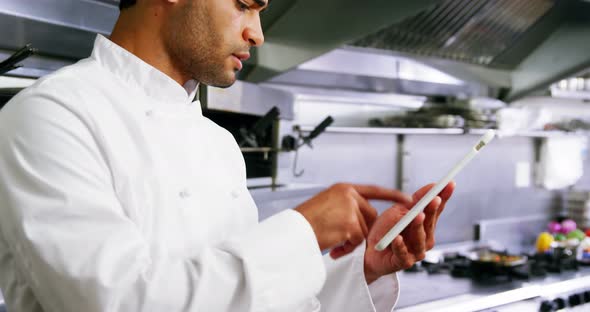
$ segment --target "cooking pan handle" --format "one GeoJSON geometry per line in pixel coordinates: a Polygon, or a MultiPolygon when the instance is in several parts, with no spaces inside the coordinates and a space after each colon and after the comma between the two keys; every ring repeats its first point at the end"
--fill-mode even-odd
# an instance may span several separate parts
{"type": "Polygon", "coordinates": [[[6,73],[21,66],[16,64],[27,58],[33,54],[37,52],[37,49],[32,48],[31,44],[28,44],[16,52],[7,59],[0,63],[0,76],[6,73]]]}

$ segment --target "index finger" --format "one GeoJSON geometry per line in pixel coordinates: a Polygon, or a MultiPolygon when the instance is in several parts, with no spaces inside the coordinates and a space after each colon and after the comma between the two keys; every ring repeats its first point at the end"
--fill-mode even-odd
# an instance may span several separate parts
{"type": "MultiPolygon", "coordinates": [[[[370,229],[378,216],[378,213],[376,209],[372,206],[370,204],[366,199],[357,192],[357,193],[354,194],[355,200],[356,200],[359,207],[361,213],[365,220],[366,224],[370,229]]],[[[365,233],[366,234],[369,232],[365,233]]]]}
{"type": "Polygon", "coordinates": [[[386,188],[378,186],[370,185],[352,185],[353,188],[363,197],[367,199],[373,199],[388,200],[403,204],[412,204],[412,197],[398,190],[386,188]]]}

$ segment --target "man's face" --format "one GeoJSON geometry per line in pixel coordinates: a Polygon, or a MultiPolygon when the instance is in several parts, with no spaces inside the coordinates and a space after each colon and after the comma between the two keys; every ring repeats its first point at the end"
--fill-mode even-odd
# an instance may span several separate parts
{"type": "Polygon", "coordinates": [[[175,65],[191,78],[211,86],[226,87],[230,86],[235,82],[237,72],[242,69],[242,64],[249,56],[249,49],[253,46],[258,46],[262,44],[264,39],[261,27],[259,14],[266,6],[268,0],[179,0],[173,8],[162,35],[165,41],[164,43],[175,65]]]}

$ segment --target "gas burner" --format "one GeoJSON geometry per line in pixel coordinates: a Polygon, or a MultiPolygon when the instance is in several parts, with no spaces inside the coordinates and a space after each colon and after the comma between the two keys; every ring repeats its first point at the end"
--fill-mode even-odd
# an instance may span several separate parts
{"type": "Polygon", "coordinates": [[[429,274],[449,274],[454,277],[461,278],[469,278],[479,283],[486,284],[494,284],[516,280],[526,280],[535,277],[541,277],[545,276],[549,273],[560,273],[567,270],[578,270],[578,263],[574,254],[570,250],[555,248],[552,253],[544,254],[532,254],[512,255],[505,251],[495,251],[488,249],[480,249],[467,255],[455,252],[444,254],[441,262],[434,262],[422,261],[420,266],[416,266],[407,271],[415,272],[424,270],[429,274]]]}
{"type": "Polygon", "coordinates": [[[540,261],[546,264],[548,272],[560,273],[566,270],[578,270],[579,264],[576,258],[576,254],[572,250],[563,248],[554,248],[552,253],[546,254],[536,254],[535,257],[540,261]]]}

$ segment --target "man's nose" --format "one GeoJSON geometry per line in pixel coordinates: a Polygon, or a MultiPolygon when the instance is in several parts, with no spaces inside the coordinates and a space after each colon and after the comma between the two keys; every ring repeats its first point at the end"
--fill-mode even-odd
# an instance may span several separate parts
{"type": "Polygon", "coordinates": [[[259,14],[254,14],[254,16],[244,30],[243,35],[244,40],[248,42],[252,46],[261,46],[264,42],[264,37],[263,33],[259,14]]]}

